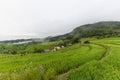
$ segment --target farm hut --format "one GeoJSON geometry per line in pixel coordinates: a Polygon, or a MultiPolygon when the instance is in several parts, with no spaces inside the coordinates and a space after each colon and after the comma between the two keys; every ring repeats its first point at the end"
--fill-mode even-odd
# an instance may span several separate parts
{"type": "Polygon", "coordinates": [[[56,48],[53,48],[52,50],[53,52],[57,51],[56,48]]]}
{"type": "Polygon", "coordinates": [[[59,50],[62,48],[58,46],[57,45],[56,49],[59,50]]]}
{"type": "Polygon", "coordinates": [[[84,44],[90,44],[90,42],[88,41],[84,41],[84,44]]]}
{"type": "Polygon", "coordinates": [[[61,46],[61,48],[64,48],[66,46],[61,46]]]}
{"type": "Polygon", "coordinates": [[[53,48],[52,51],[56,51],[61,49],[61,47],[57,46],[53,48]]]}

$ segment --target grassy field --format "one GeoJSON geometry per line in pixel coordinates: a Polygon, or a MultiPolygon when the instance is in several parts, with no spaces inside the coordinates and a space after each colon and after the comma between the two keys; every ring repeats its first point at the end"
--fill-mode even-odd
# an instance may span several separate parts
{"type": "Polygon", "coordinates": [[[41,53],[40,55],[39,53],[33,54],[29,54],[22,56],[19,54],[14,55],[10,54],[0,54],[0,80],[120,80],[120,38],[105,38],[107,39],[102,39],[98,40],[94,39],[88,39],[92,43],[88,44],[82,44],[78,43],[71,46],[66,47],[58,51],[54,52],[41,53]]]}

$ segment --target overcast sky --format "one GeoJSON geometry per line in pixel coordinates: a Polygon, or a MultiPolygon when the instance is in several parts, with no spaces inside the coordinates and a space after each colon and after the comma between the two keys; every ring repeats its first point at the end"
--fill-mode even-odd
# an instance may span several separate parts
{"type": "Polygon", "coordinates": [[[76,27],[83,24],[92,23],[100,21],[120,21],[120,0],[0,0],[0,40],[12,39],[23,38],[42,37],[53,36],[62,34],[67,33],[71,31],[76,27]]]}

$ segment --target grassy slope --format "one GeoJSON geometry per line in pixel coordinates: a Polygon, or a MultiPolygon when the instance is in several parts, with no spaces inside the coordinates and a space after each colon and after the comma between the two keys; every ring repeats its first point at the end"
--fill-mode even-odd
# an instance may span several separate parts
{"type": "Polygon", "coordinates": [[[4,76],[0,78],[2,80],[7,80],[8,78],[12,80],[52,80],[56,79],[60,80],[64,80],[68,78],[71,80],[119,80],[120,73],[119,71],[120,67],[119,58],[120,54],[119,53],[119,47],[120,39],[118,38],[109,38],[111,39],[96,40],[92,40],[92,44],[88,45],[84,45],[76,44],[72,46],[68,47],[56,52],[52,52],[41,54],[30,54],[25,56],[15,55],[7,55],[1,54],[0,57],[0,76],[4,76]],[[64,76],[64,74],[67,74],[67,76],[64,76]],[[109,51],[109,55],[108,53],[109,51]]]}
{"type": "MultiPolygon", "coordinates": [[[[4,73],[8,73],[9,71],[10,75],[14,73],[14,75],[10,78],[13,79],[16,75],[17,79],[19,76],[24,77],[26,78],[24,80],[33,79],[35,75],[31,74],[29,74],[31,76],[28,76],[28,73],[27,72],[23,72],[22,74],[20,72],[25,71],[30,68],[29,67],[33,66],[31,67],[38,66],[42,66],[44,70],[43,73],[42,75],[41,73],[41,79],[43,76],[45,80],[51,79],[55,78],[55,75],[63,74],[64,73],[70,70],[71,69],[77,68],[78,67],[91,60],[94,60],[99,59],[104,52],[104,49],[99,46],[95,45],[84,45],[76,44],[70,47],[68,47],[56,52],[53,52],[41,54],[31,54],[26,56],[14,55],[0,55],[1,59],[0,57],[0,72],[4,74],[4,73]],[[22,75],[23,73],[25,75],[22,75]],[[52,76],[53,74],[54,76],[52,76]]],[[[28,70],[31,71],[32,71],[32,69],[28,70]]],[[[37,77],[40,75],[36,76],[37,77]]],[[[20,79],[22,80],[24,79],[20,79]]]]}
{"type": "Polygon", "coordinates": [[[104,59],[97,61],[92,61],[75,70],[72,70],[69,74],[69,76],[70,80],[120,80],[120,57],[119,59],[120,55],[120,49],[119,51],[120,47],[120,44],[119,46],[120,40],[119,38],[113,38],[115,39],[111,38],[113,39],[107,39],[99,40],[92,43],[96,43],[108,46],[110,49],[109,48],[109,53],[104,59]]]}

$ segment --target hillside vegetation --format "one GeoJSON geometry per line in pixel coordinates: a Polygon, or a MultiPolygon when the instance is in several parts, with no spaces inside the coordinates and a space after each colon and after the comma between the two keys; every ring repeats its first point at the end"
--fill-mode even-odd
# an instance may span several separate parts
{"type": "Polygon", "coordinates": [[[120,39],[118,38],[107,38],[105,39],[96,40],[92,39],[88,39],[86,40],[90,40],[91,44],[82,44],[78,43],[55,52],[50,52],[42,54],[29,54],[24,56],[8,54],[1,54],[0,57],[0,75],[1,80],[8,80],[6,79],[15,80],[118,80],[120,79],[119,74],[120,76],[119,68],[120,70],[119,59],[120,56],[119,51],[120,39]]]}
{"type": "Polygon", "coordinates": [[[101,22],[93,24],[89,24],[78,27],[71,32],[67,34],[54,37],[49,37],[45,39],[37,39],[36,38],[37,42],[30,42],[19,44],[19,42],[31,40],[32,39],[26,39],[28,40],[23,39],[19,40],[3,41],[0,44],[0,80],[120,80],[120,28],[120,22],[107,21],[105,22],[101,22]],[[43,42],[38,42],[38,41],[46,40],[43,42]]]}
{"type": "Polygon", "coordinates": [[[80,26],[76,28],[71,32],[64,35],[62,35],[54,37],[48,38],[49,41],[64,40],[74,40],[82,38],[94,37],[95,38],[101,38],[116,37],[114,36],[119,37],[120,35],[120,22],[114,21],[103,21],[105,22],[100,22],[92,24],[88,24],[80,26]]]}
{"type": "Polygon", "coordinates": [[[0,53],[5,54],[21,54],[22,55],[34,53],[41,53],[45,51],[43,50],[51,49],[58,45],[60,42],[47,42],[45,43],[30,43],[20,44],[16,44],[6,43],[8,44],[2,43],[0,45],[0,53]]]}

